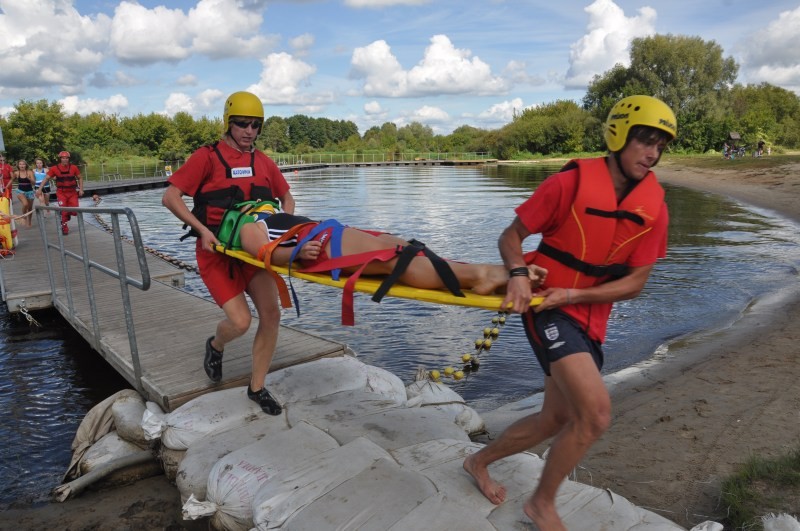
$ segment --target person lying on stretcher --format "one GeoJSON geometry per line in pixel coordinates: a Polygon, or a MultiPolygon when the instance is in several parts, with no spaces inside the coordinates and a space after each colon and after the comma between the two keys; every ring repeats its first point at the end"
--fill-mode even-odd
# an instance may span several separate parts
{"type": "MultiPolygon", "coordinates": [[[[334,220],[317,222],[305,217],[281,213],[260,212],[255,223],[243,224],[238,231],[242,249],[262,261],[268,258],[271,265],[286,265],[298,260],[303,272],[332,271],[333,278],[338,278],[338,269],[346,273],[382,276],[397,275],[396,280],[409,286],[426,289],[457,288],[469,289],[480,295],[487,295],[504,290],[509,278],[509,272],[503,265],[462,263],[442,260],[417,242],[410,242],[390,234],[368,231],[344,226],[334,220]],[[454,275],[458,286],[449,286],[442,272],[442,263],[446,264],[454,275]],[[401,271],[395,271],[404,249],[409,249],[407,263],[401,271]],[[280,240],[276,247],[275,240],[280,240]]],[[[547,270],[531,264],[527,269],[532,288],[540,286],[545,281],[547,270]]]]}

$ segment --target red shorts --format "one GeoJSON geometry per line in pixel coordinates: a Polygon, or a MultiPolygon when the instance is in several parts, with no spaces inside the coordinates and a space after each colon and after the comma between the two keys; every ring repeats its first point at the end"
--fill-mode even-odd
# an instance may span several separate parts
{"type": "Polygon", "coordinates": [[[206,286],[215,302],[221,307],[231,299],[244,292],[255,274],[262,270],[254,265],[245,263],[217,252],[211,252],[196,248],[196,258],[201,278],[206,286]]]}

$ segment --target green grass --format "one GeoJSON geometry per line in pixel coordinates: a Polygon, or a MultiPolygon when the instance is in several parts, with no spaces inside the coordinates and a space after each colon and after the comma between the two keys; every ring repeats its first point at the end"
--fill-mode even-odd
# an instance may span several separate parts
{"type": "Polygon", "coordinates": [[[770,514],[787,513],[800,516],[800,446],[788,454],[770,459],[754,456],[741,466],[737,473],[723,481],[721,488],[721,496],[723,507],[727,512],[726,529],[743,530],[757,530],[764,529],[760,517],[770,514]]]}
{"type": "Polygon", "coordinates": [[[668,154],[664,156],[661,163],[665,165],[678,165],[702,169],[769,169],[800,162],[800,154],[796,152],[781,154],[775,154],[755,158],[747,156],[746,157],[729,160],[724,159],[721,154],[685,155],[678,155],[668,154]]]}

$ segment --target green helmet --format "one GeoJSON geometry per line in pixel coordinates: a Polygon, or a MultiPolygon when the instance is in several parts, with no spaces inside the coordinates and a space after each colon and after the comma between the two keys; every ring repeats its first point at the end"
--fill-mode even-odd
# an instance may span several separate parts
{"type": "Polygon", "coordinates": [[[228,132],[230,126],[229,119],[232,116],[252,117],[264,119],[264,109],[261,100],[255,95],[249,92],[241,91],[232,94],[228,97],[224,105],[223,124],[224,133],[228,132]]]}
{"type": "Polygon", "coordinates": [[[614,152],[621,151],[626,145],[629,133],[631,128],[638,125],[652,127],[667,132],[673,140],[677,134],[677,121],[674,113],[665,103],[654,97],[642,95],[634,95],[622,99],[612,107],[604,127],[604,137],[609,151],[614,152]]]}

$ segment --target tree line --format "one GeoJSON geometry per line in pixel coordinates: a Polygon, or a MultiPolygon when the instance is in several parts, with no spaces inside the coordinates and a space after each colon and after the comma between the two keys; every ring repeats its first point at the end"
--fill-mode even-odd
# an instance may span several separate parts
{"type": "MultiPolygon", "coordinates": [[[[484,152],[499,159],[518,159],[540,156],[604,151],[602,127],[611,106],[625,95],[648,94],[664,100],[677,114],[679,135],[669,149],[683,153],[703,153],[719,149],[733,131],[740,135],[742,145],[753,146],[760,140],[777,150],[800,148],[800,98],[792,92],[769,84],[745,85],[735,83],[739,67],[731,57],[725,58],[719,44],[696,37],[660,35],[633,40],[629,67],[619,64],[592,80],[581,103],[562,100],[516,111],[510,123],[493,131],[464,125],[445,135],[434,134],[432,127],[416,122],[400,127],[390,121],[368,129],[362,136],[354,122],[296,115],[286,118],[273,116],[266,119],[256,147],[272,154],[326,152],[364,153],[445,152],[484,152]]],[[[83,116],[66,114],[58,102],[20,100],[7,117],[0,117],[9,159],[41,157],[51,162],[62,148],[72,152],[76,161],[100,162],[127,157],[157,157],[162,160],[184,160],[194,149],[219,139],[222,127],[221,118],[195,118],[182,111],[171,117],[156,113],[126,117],[99,112],[83,116]]]]}

